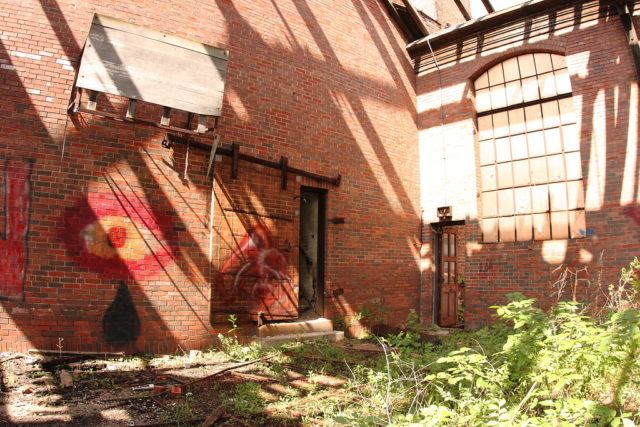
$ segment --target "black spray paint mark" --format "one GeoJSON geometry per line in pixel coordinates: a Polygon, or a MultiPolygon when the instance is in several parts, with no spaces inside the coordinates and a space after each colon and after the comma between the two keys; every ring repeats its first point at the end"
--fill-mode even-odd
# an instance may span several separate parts
{"type": "Polygon", "coordinates": [[[131,296],[127,286],[123,280],[121,282],[116,295],[113,301],[106,311],[103,318],[103,330],[109,342],[124,343],[134,342],[138,338],[140,331],[140,321],[131,296]]]}

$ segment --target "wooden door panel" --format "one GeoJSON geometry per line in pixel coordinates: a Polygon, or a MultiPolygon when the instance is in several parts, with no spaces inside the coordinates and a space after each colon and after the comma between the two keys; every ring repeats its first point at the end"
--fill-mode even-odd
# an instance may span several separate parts
{"type": "Polygon", "coordinates": [[[439,324],[444,327],[453,326],[457,325],[458,295],[456,248],[457,238],[456,234],[452,232],[446,232],[442,234],[439,247],[440,257],[438,277],[440,293],[439,324]]]}

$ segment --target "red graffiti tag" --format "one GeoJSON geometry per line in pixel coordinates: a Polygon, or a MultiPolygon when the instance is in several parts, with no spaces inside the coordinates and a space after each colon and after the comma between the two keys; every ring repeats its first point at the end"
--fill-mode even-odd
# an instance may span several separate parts
{"type": "Polygon", "coordinates": [[[6,160],[4,172],[5,208],[5,227],[4,234],[0,240],[0,290],[0,297],[4,297],[21,301],[24,297],[24,282],[26,273],[27,253],[27,240],[29,224],[30,197],[31,191],[30,176],[33,162],[21,160],[6,160]]]}
{"type": "Polygon", "coordinates": [[[294,299],[293,281],[288,272],[288,263],[284,254],[273,246],[271,234],[267,228],[259,224],[250,229],[221,268],[216,278],[216,286],[226,301],[233,301],[249,296],[251,304],[249,311],[253,313],[263,312],[267,315],[290,316],[295,315],[297,311],[294,299]],[[231,289],[225,285],[224,280],[232,271],[236,271],[231,289]]]}
{"type": "Polygon", "coordinates": [[[159,273],[174,257],[176,240],[171,219],[153,209],[146,201],[134,194],[106,192],[91,194],[78,205],[67,210],[65,217],[66,226],[64,239],[70,251],[76,255],[76,259],[85,267],[113,278],[122,279],[132,278],[137,281],[146,279],[159,273]]]}
{"type": "Polygon", "coordinates": [[[640,207],[636,206],[628,206],[623,208],[623,214],[633,219],[636,223],[636,224],[640,226],[640,207]]]}

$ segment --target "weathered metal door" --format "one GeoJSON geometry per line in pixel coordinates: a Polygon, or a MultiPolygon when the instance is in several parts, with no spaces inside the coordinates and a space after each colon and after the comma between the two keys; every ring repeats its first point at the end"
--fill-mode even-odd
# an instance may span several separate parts
{"type": "Polygon", "coordinates": [[[284,191],[280,187],[279,172],[259,169],[249,165],[240,166],[238,179],[230,179],[228,165],[222,164],[217,166],[215,195],[216,199],[213,243],[214,247],[211,309],[213,322],[225,322],[229,314],[237,315],[241,320],[272,320],[297,318],[298,314],[297,275],[297,219],[294,213],[295,187],[284,191]]]}
{"type": "Polygon", "coordinates": [[[439,258],[440,262],[438,274],[440,293],[439,325],[444,327],[457,325],[458,299],[457,268],[456,254],[457,235],[452,231],[442,232],[440,246],[440,254],[439,258]]]}

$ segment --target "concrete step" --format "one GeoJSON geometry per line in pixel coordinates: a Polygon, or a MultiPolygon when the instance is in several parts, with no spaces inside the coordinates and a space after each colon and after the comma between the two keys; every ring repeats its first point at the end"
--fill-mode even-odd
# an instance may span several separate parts
{"type": "Polygon", "coordinates": [[[292,335],[319,332],[329,332],[333,331],[333,325],[331,320],[322,318],[312,320],[286,323],[274,323],[263,325],[258,328],[258,337],[270,337],[284,335],[292,335]]]}
{"type": "Polygon", "coordinates": [[[336,342],[344,340],[344,331],[323,331],[321,332],[312,332],[296,334],[291,334],[261,337],[256,337],[252,340],[259,343],[264,347],[269,347],[278,345],[289,342],[313,340],[321,339],[336,342]]]}

